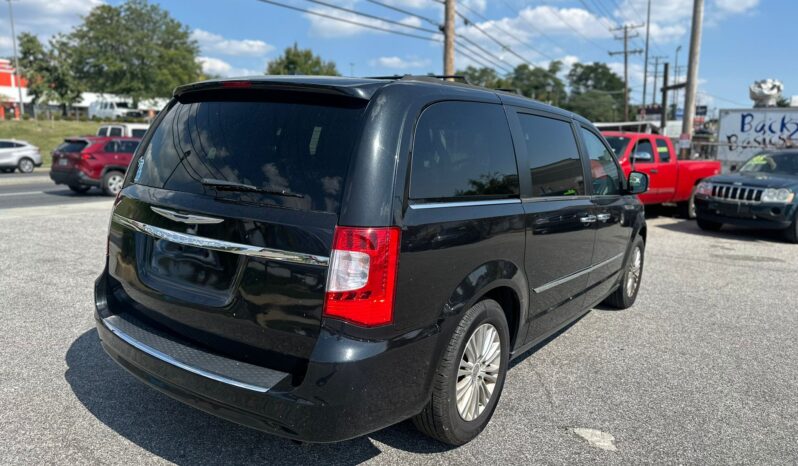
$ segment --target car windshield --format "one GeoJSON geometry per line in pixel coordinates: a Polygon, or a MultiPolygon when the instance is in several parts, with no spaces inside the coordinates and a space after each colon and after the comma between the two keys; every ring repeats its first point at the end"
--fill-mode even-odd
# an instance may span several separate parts
{"type": "Polygon", "coordinates": [[[757,155],[747,161],[740,171],[742,173],[761,173],[782,174],[798,176],[798,153],[784,152],[786,153],[765,153],[757,155]]]}
{"type": "Polygon", "coordinates": [[[618,136],[607,136],[606,139],[618,158],[621,158],[629,142],[629,138],[618,136]]]}

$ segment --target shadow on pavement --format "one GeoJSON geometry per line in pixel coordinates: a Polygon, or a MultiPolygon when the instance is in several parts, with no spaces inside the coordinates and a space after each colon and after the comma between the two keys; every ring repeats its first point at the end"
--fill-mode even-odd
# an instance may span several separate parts
{"type": "Polygon", "coordinates": [[[432,453],[444,451],[452,448],[427,438],[416,431],[409,420],[363,437],[335,444],[300,444],[228,422],[182,404],[144,385],[115,364],[102,349],[96,330],[92,328],[73,342],[66,354],[67,369],[65,378],[78,400],[99,420],[129,441],[166,460],[178,464],[243,464],[248,463],[285,464],[333,463],[347,465],[358,464],[381,454],[381,450],[372,443],[373,439],[398,449],[420,453],[432,453]]]}
{"type": "Polygon", "coordinates": [[[84,193],[76,193],[67,188],[66,186],[61,185],[56,189],[52,189],[43,191],[43,194],[53,196],[72,198],[84,198],[82,197],[93,199],[103,198],[112,199],[112,196],[106,196],[102,191],[97,188],[93,188],[84,193]]]}
{"type": "Polygon", "coordinates": [[[716,232],[705,231],[700,229],[695,221],[682,220],[674,223],[651,225],[655,228],[660,228],[675,232],[729,240],[736,240],[752,242],[761,241],[784,243],[782,232],[777,230],[764,230],[740,227],[729,225],[724,225],[720,231],[716,232]]]}

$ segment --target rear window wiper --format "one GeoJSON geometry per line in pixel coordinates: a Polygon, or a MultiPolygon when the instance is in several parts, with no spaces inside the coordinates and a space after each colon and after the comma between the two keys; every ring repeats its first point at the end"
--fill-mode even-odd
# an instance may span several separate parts
{"type": "Polygon", "coordinates": [[[201,183],[205,186],[210,187],[220,191],[246,192],[250,192],[277,195],[289,197],[303,198],[305,196],[298,193],[294,193],[286,190],[263,188],[241,183],[224,180],[207,178],[202,178],[201,183]]]}

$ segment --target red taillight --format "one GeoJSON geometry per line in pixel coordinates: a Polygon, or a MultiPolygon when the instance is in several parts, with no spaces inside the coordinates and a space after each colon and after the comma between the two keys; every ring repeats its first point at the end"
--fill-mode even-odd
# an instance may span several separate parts
{"type": "Polygon", "coordinates": [[[80,154],[80,158],[83,160],[91,160],[95,159],[92,154],[83,152],[83,153],[80,154]]]}
{"type": "Polygon", "coordinates": [[[252,83],[249,81],[226,81],[222,83],[222,86],[226,88],[248,88],[252,87],[252,83]]]}
{"type": "Polygon", "coordinates": [[[393,319],[393,309],[398,262],[400,231],[397,227],[371,228],[336,227],[328,273],[327,288],[324,311],[325,316],[338,318],[364,326],[376,326],[391,323],[393,319]]]}

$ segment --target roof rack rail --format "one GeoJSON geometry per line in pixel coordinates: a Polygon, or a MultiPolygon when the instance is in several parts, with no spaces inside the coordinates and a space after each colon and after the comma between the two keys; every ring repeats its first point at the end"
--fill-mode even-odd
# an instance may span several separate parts
{"type": "Polygon", "coordinates": [[[497,88],[494,90],[504,92],[511,93],[523,96],[522,92],[519,89],[515,88],[497,88]]]}
{"type": "Polygon", "coordinates": [[[466,76],[462,75],[435,75],[431,74],[425,75],[416,75],[407,74],[403,75],[374,76],[367,77],[367,79],[396,80],[407,79],[425,79],[452,80],[458,80],[466,84],[471,84],[468,80],[466,76]]]}

